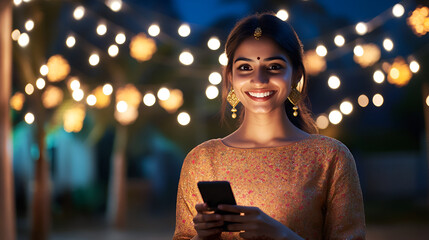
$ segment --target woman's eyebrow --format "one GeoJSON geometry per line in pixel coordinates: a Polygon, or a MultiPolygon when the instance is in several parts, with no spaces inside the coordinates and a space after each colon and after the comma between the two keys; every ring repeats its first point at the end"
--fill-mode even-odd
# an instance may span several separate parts
{"type": "Polygon", "coordinates": [[[254,60],[247,58],[242,57],[238,57],[234,62],[234,63],[238,61],[247,61],[254,62],[254,60]]]}
{"type": "Polygon", "coordinates": [[[274,57],[265,58],[264,61],[281,60],[287,63],[288,61],[282,56],[272,56],[274,57]]]}

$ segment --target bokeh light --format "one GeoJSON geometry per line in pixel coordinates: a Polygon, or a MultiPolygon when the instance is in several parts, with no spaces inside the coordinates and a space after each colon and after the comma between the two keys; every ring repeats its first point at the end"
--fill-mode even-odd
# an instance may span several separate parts
{"type": "Polygon", "coordinates": [[[155,95],[151,93],[146,93],[148,94],[145,94],[143,98],[143,102],[145,105],[149,107],[154,105],[156,103],[156,99],[155,95]]]}
{"type": "Polygon", "coordinates": [[[367,33],[368,29],[367,25],[365,23],[361,22],[360,22],[358,23],[357,23],[355,28],[356,32],[360,35],[363,35],[367,33]]]}
{"type": "Polygon", "coordinates": [[[83,18],[85,13],[85,8],[83,6],[79,6],[77,7],[76,7],[73,13],[73,15],[75,19],[75,20],[79,20],[83,18]]]}
{"type": "Polygon", "coordinates": [[[218,72],[212,72],[209,76],[209,82],[214,85],[219,85],[217,84],[221,83],[222,79],[222,75],[218,72]]]}
{"type": "Polygon", "coordinates": [[[189,65],[193,63],[194,59],[193,55],[189,52],[187,51],[185,51],[181,53],[179,57],[179,61],[183,64],[185,65],[189,65]]]}
{"type": "Polygon", "coordinates": [[[53,86],[48,86],[42,95],[42,103],[44,107],[48,109],[53,108],[59,105],[63,100],[63,92],[59,87],[53,86]]]}
{"type": "Polygon", "coordinates": [[[139,61],[146,61],[150,60],[157,49],[155,40],[151,38],[146,36],[147,35],[143,33],[139,33],[139,34],[135,36],[132,38],[129,46],[130,50],[130,55],[134,58],[139,61]]]}
{"type": "Polygon", "coordinates": [[[177,119],[178,123],[183,126],[185,126],[189,124],[191,119],[189,114],[185,112],[182,112],[178,114],[177,119]]]}
{"type": "Polygon", "coordinates": [[[325,70],[327,65],[326,62],[325,58],[318,55],[315,50],[309,50],[304,53],[304,57],[303,60],[306,71],[309,75],[313,75],[314,76],[325,70]]]}
{"type": "Polygon", "coordinates": [[[340,87],[341,83],[340,79],[335,75],[331,75],[328,80],[328,86],[332,89],[338,89],[340,87]]]}
{"type": "Polygon", "coordinates": [[[226,53],[222,53],[219,57],[219,58],[218,60],[221,65],[226,66],[228,63],[228,59],[226,53]]]}
{"type": "Polygon", "coordinates": [[[119,50],[118,46],[113,44],[114,45],[112,45],[108,48],[108,52],[109,56],[114,57],[116,57],[118,55],[119,51],[119,50]]]}
{"type": "Polygon", "coordinates": [[[325,46],[323,45],[319,45],[316,47],[316,51],[317,55],[322,56],[320,57],[325,57],[327,54],[327,50],[325,46]]]}
{"type": "Polygon", "coordinates": [[[169,90],[170,93],[168,98],[165,100],[161,100],[159,101],[159,105],[167,111],[167,112],[172,113],[176,112],[178,108],[180,108],[183,104],[183,94],[181,90],[177,89],[176,89],[169,90]]]}
{"type": "Polygon", "coordinates": [[[109,105],[111,101],[110,96],[111,92],[109,95],[106,95],[103,91],[104,87],[102,86],[98,86],[92,91],[92,95],[94,95],[96,99],[96,102],[94,106],[95,107],[99,109],[109,106],[109,105]]]}
{"type": "Polygon", "coordinates": [[[18,29],[14,29],[16,30],[13,30],[11,34],[11,38],[15,41],[17,41],[19,38],[21,34],[19,30],[18,29]]]}
{"type": "Polygon", "coordinates": [[[56,82],[64,80],[70,72],[70,66],[67,60],[62,56],[58,54],[54,55],[49,58],[47,64],[46,64],[49,70],[47,75],[47,79],[52,82],[56,82]]]}
{"type": "Polygon", "coordinates": [[[369,98],[365,95],[363,94],[358,97],[358,102],[359,106],[363,107],[367,107],[369,103],[369,98]]]}
{"type": "Polygon", "coordinates": [[[329,121],[328,117],[324,114],[323,114],[319,116],[318,116],[316,120],[316,124],[318,128],[324,130],[322,129],[326,129],[329,125],[329,121]]]}
{"type": "Polygon", "coordinates": [[[353,104],[349,101],[343,101],[340,105],[340,111],[345,115],[350,115],[348,114],[352,113],[353,109],[353,104]]]}
{"type": "Polygon", "coordinates": [[[340,111],[336,110],[332,110],[329,114],[329,116],[328,117],[330,122],[335,125],[339,124],[342,120],[343,117],[340,111]]]}
{"type": "Polygon", "coordinates": [[[105,35],[107,31],[107,26],[104,24],[99,24],[96,29],[97,34],[101,36],[105,35]]]}
{"type": "Polygon", "coordinates": [[[379,60],[381,56],[381,52],[378,46],[375,44],[369,43],[371,44],[365,44],[356,48],[358,48],[356,50],[358,54],[355,54],[353,57],[354,61],[358,63],[363,68],[371,66],[379,60]],[[362,49],[360,51],[359,47],[362,49]]]}
{"type": "Polygon", "coordinates": [[[96,104],[97,100],[96,96],[92,94],[90,94],[89,96],[88,94],[86,101],[89,106],[94,106],[96,104]]]}
{"type": "Polygon", "coordinates": [[[122,6],[122,1],[120,0],[107,0],[106,3],[106,4],[113,12],[117,12],[121,10],[122,6]]]}
{"type": "Polygon", "coordinates": [[[35,117],[33,113],[29,112],[25,115],[24,119],[27,124],[31,124],[35,121],[35,117]]]}
{"type": "Polygon", "coordinates": [[[422,36],[429,32],[429,8],[426,6],[420,6],[422,7],[417,7],[407,19],[407,23],[415,34],[418,36],[422,36]]]}
{"type": "Polygon", "coordinates": [[[208,99],[214,99],[219,95],[219,91],[217,87],[212,85],[206,88],[206,92],[205,92],[208,99]]]}
{"type": "Polygon", "coordinates": [[[91,66],[95,66],[98,65],[98,64],[100,60],[100,59],[99,55],[95,53],[94,53],[92,54],[91,54],[88,60],[91,66]]]}
{"type": "Polygon", "coordinates": [[[376,70],[373,75],[373,79],[376,83],[380,84],[384,82],[385,78],[385,77],[384,73],[380,70],[376,70]]]}
{"type": "Polygon", "coordinates": [[[411,72],[416,73],[419,71],[420,67],[419,63],[416,61],[414,60],[410,62],[409,67],[411,71],[411,72]]]}
{"type": "Polygon", "coordinates": [[[20,92],[16,92],[11,98],[10,101],[10,105],[14,110],[18,111],[22,110],[25,100],[25,96],[24,94],[20,92]]]}
{"type": "Polygon", "coordinates": [[[83,124],[85,117],[85,107],[81,104],[77,104],[64,111],[63,120],[63,126],[65,131],[68,132],[80,132],[83,126],[83,124]]]}
{"type": "Polygon", "coordinates": [[[74,36],[71,35],[67,37],[66,42],[67,47],[72,48],[74,45],[75,47],[76,41],[76,40],[74,36]]]}
{"type": "Polygon", "coordinates": [[[168,89],[164,87],[162,89],[161,87],[157,93],[157,95],[158,99],[162,100],[166,100],[170,97],[170,93],[169,89],[168,89]]]}
{"type": "Polygon", "coordinates": [[[127,111],[128,106],[127,102],[123,101],[119,101],[116,106],[116,110],[121,113],[125,112],[126,111],[127,111]]]}
{"type": "Polygon", "coordinates": [[[29,31],[33,30],[34,26],[34,21],[30,19],[31,20],[27,20],[25,24],[25,28],[28,32],[29,31]]]}
{"type": "Polygon", "coordinates": [[[426,98],[426,104],[429,108],[429,94],[426,98]]]}
{"type": "Polygon", "coordinates": [[[148,29],[148,34],[153,37],[155,37],[159,35],[160,33],[160,27],[156,24],[152,24],[148,29]]]}
{"type": "Polygon", "coordinates": [[[28,83],[25,87],[25,91],[27,95],[29,95],[33,94],[34,90],[34,86],[30,83],[28,83]]]}
{"type": "Polygon", "coordinates": [[[40,69],[40,71],[39,71],[42,76],[46,76],[49,72],[49,69],[47,65],[42,65],[40,69]]]}
{"type": "Polygon", "coordinates": [[[190,35],[191,31],[191,29],[189,25],[187,24],[182,24],[178,29],[178,34],[182,37],[186,37],[190,35]]]}
{"type": "Polygon", "coordinates": [[[383,45],[384,49],[389,52],[393,49],[394,45],[392,40],[390,38],[386,38],[385,40],[384,38],[383,45]]]}
{"type": "Polygon", "coordinates": [[[72,97],[75,101],[79,102],[80,101],[84,98],[84,93],[82,89],[76,89],[78,90],[74,90],[72,93],[72,97]]]}
{"type": "Polygon", "coordinates": [[[19,46],[24,47],[25,47],[29,44],[30,40],[29,35],[27,33],[24,33],[20,34],[20,35],[18,39],[18,42],[19,46]]]}
{"type": "Polygon", "coordinates": [[[397,57],[392,64],[389,69],[387,78],[388,82],[397,86],[400,87],[407,85],[410,80],[412,76],[412,73],[408,65],[402,57],[397,57]]]}
{"type": "Polygon", "coordinates": [[[384,99],[382,95],[378,93],[374,95],[372,99],[373,104],[377,107],[379,107],[383,105],[384,101],[384,99]]]}
{"type": "Polygon", "coordinates": [[[360,45],[356,45],[353,50],[354,54],[355,55],[359,57],[363,56],[364,52],[364,50],[362,46],[360,45]]]}
{"type": "Polygon", "coordinates": [[[334,44],[335,42],[336,46],[341,47],[345,44],[345,38],[341,35],[336,35],[334,39],[334,44]]]}
{"type": "Polygon", "coordinates": [[[392,9],[392,13],[394,16],[399,18],[399,17],[403,16],[403,15],[405,11],[404,7],[402,6],[404,5],[402,5],[398,3],[397,5],[396,3],[392,9]]]}
{"type": "Polygon", "coordinates": [[[115,42],[120,45],[124,43],[125,43],[126,39],[126,35],[123,33],[118,33],[115,38],[115,42]]]}
{"type": "Polygon", "coordinates": [[[214,50],[215,50],[219,49],[221,44],[218,38],[216,37],[211,37],[208,42],[207,44],[209,48],[209,49],[214,50]]]}
{"type": "Polygon", "coordinates": [[[283,21],[286,21],[289,17],[289,15],[287,11],[283,9],[282,9],[278,11],[276,15],[277,17],[283,21]]]}
{"type": "Polygon", "coordinates": [[[107,83],[107,85],[106,83],[103,87],[103,93],[108,96],[112,94],[113,93],[113,89],[112,85],[107,83]]]}
{"type": "Polygon", "coordinates": [[[71,90],[74,91],[80,88],[80,82],[78,78],[74,77],[73,77],[69,79],[69,81],[68,85],[71,90]]]}
{"type": "Polygon", "coordinates": [[[39,90],[43,89],[46,85],[46,81],[42,78],[38,78],[36,81],[36,86],[39,90]]]}

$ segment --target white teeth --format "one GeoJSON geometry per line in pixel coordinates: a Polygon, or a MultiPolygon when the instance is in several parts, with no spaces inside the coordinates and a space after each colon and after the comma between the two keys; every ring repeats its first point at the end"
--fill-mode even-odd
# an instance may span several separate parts
{"type": "Polygon", "coordinates": [[[273,94],[275,92],[273,91],[268,91],[266,92],[248,92],[252,97],[263,98],[273,94]]]}

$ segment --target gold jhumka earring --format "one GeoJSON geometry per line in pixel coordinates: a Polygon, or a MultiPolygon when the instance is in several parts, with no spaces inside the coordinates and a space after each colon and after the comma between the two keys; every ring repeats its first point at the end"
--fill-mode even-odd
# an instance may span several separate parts
{"type": "Polygon", "coordinates": [[[234,120],[237,116],[236,111],[237,113],[237,109],[235,108],[239,102],[239,100],[236,95],[234,91],[234,89],[230,89],[232,90],[228,93],[227,98],[228,103],[232,106],[231,113],[232,111],[232,117],[234,120]]]}
{"type": "Polygon", "coordinates": [[[256,40],[260,40],[259,39],[262,35],[262,31],[260,27],[257,27],[254,32],[254,37],[256,40]]]}
{"type": "Polygon", "coordinates": [[[294,117],[298,116],[298,108],[297,104],[299,101],[301,97],[301,93],[295,88],[293,88],[290,93],[288,99],[294,106],[293,107],[293,111],[294,109],[293,115],[294,117]]]}

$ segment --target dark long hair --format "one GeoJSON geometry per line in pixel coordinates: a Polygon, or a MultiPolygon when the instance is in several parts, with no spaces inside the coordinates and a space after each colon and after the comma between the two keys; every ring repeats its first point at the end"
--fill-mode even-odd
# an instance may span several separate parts
{"type": "MultiPolygon", "coordinates": [[[[242,42],[248,38],[253,36],[255,29],[259,26],[262,30],[262,38],[270,38],[286,53],[290,60],[293,69],[292,86],[295,87],[302,78],[301,100],[298,102],[299,112],[298,116],[293,116],[293,106],[288,99],[285,103],[286,114],[292,123],[299,128],[309,133],[317,133],[318,131],[310,109],[310,103],[307,94],[307,77],[303,62],[303,46],[296,33],[290,24],[281,20],[272,13],[260,13],[245,18],[238,22],[230,33],[225,46],[225,52],[229,61],[223,71],[222,98],[222,103],[221,116],[224,121],[225,111],[230,108],[226,101],[226,96],[231,88],[231,84],[229,78],[232,72],[232,68],[235,51],[242,42]]],[[[244,115],[244,109],[239,106],[240,116],[240,122],[244,115]]]]}

